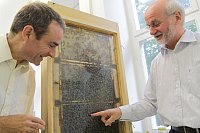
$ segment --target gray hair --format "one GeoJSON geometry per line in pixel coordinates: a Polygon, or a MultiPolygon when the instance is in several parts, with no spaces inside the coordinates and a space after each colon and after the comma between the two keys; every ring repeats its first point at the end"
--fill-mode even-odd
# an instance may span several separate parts
{"type": "Polygon", "coordinates": [[[171,15],[177,11],[179,11],[181,15],[182,19],[182,26],[184,24],[185,18],[185,11],[183,7],[179,1],[177,0],[168,0],[166,7],[166,13],[169,17],[171,15]]]}

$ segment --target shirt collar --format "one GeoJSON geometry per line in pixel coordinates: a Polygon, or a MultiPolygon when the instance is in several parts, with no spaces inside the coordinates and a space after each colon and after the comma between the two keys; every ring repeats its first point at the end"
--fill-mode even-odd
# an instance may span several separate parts
{"type": "Polygon", "coordinates": [[[6,35],[4,35],[0,37],[0,54],[1,52],[0,57],[0,63],[5,61],[8,60],[13,59],[10,49],[8,43],[6,35]]]}
{"type": "MultiPolygon", "coordinates": [[[[178,46],[179,48],[179,45],[181,45],[188,42],[194,42],[198,40],[196,39],[194,33],[188,30],[185,30],[184,34],[183,34],[177,43],[177,45],[175,47],[176,50],[178,46]]],[[[168,52],[168,51],[172,51],[164,46],[166,45],[162,45],[161,49],[160,50],[162,55],[166,55],[168,52]]]]}
{"type": "MultiPolygon", "coordinates": [[[[4,35],[0,37],[0,54],[1,52],[0,57],[0,63],[5,61],[9,61],[10,63],[10,61],[16,65],[17,61],[13,59],[10,49],[10,47],[9,47],[6,35],[4,35]]],[[[24,61],[22,62],[17,66],[21,67],[29,69],[27,68],[29,68],[29,64],[28,61],[24,61]]]]}
{"type": "Polygon", "coordinates": [[[167,54],[168,50],[165,46],[162,46],[160,49],[160,51],[163,56],[167,54]]]}
{"type": "Polygon", "coordinates": [[[182,36],[179,41],[180,42],[193,42],[197,41],[196,36],[195,38],[194,32],[187,30],[185,30],[184,34],[182,36]]]}

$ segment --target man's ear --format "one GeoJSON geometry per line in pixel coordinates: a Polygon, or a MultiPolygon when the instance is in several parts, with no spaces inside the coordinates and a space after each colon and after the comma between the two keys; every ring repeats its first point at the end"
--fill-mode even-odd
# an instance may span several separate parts
{"type": "Polygon", "coordinates": [[[176,20],[179,24],[180,23],[184,20],[182,20],[182,15],[180,11],[176,11],[174,14],[176,18],[176,20]]]}
{"type": "Polygon", "coordinates": [[[22,32],[22,36],[24,40],[28,40],[29,39],[32,34],[33,36],[34,31],[33,27],[31,25],[27,25],[23,28],[22,32]]]}

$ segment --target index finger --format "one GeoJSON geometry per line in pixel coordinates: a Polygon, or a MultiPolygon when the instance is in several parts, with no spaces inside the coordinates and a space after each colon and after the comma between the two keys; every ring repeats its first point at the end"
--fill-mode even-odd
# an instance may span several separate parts
{"type": "Polygon", "coordinates": [[[99,112],[98,112],[90,114],[92,116],[107,116],[108,115],[107,111],[101,111],[99,112]]]}

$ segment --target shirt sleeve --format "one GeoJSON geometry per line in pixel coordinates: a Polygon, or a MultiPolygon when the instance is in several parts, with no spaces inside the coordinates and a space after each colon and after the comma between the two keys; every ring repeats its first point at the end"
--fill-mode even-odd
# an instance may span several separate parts
{"type": "Polygon", "coordinates": [[[151,71],[147,82],[145,91],[144,96],[144,98],[134,104],[130,105],[121,106],[118,108],[120,108],[122,112],[122,116],[121,116],[120,120],[128,120],[132,121],[132,122],[141,120],[147,117],[149,117],[155,115],[157,112],[157,104],[156,93],[155,76],[154,78],[156,70],[155,66],[153,66],[151,71]]]}

